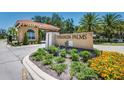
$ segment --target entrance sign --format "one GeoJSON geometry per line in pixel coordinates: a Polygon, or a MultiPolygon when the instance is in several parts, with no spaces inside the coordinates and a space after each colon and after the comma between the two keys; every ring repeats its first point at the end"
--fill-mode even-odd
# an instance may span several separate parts
{"type": "Polygon", "coordinates": [[[70,46],[78,48],[91,49],[93,49],[93,33],[91,32],[82,32],[84,33],[79,33],[65,34],[55,35],[55,44],[62,46],[65,46],[65,42],[67,42],[68,40],[69,46],[70,46]]]}

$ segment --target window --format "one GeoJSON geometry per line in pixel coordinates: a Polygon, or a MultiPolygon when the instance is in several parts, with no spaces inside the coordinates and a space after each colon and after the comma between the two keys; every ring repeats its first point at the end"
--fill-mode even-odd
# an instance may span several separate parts
{"type": "Polygon", "coordinates": [[[28,39],[30,40],[35,39],[35,32],[31,29],[30,29],[27,31],[28,35],[28,39]]]}

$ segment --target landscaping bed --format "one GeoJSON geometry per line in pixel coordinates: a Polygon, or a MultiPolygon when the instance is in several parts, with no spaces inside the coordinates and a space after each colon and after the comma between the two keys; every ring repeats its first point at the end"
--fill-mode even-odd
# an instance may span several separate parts
{"type": "MultiPolygon", "coordinates": [[[[114,79],[123,79],[124,71],[124,55],[118,53],[120,58],[116,58],[119,60],[114,61],[112,59],[111,65],[108,60],[107,60],[106,64],[110,64],[107,68],[106,66],[106,71],[111,68],[108,67],[112,65],[113,63],[116,68],[116,65],[119,67],[120,66],[121,68],[118,73],[118,74],[114,73],[114,76],[120,77],[118,76],[120,75],[121,78],[109,78],[108,79],[108,75],[107,78],[102,74],[104,74],[101,69],[105,69],[103,68],[107,65],[103,66],[101,65],[101,61],[98,60],[103,60],[104,63],[104,57],[105,55],[108,56],[108,55],[104,53],[107,53],[94,49],[96,50],[83,50],[72,48],[64,48],[52,46],[48,47],[50,48],[44,49],[40,48],[34,53],[29,57],[31,61],[35,64],[43,71],[56,78],[56,79],[65,80],[89,80],[114,79]],[[123,65],[119,65],[118,61],[123,65]],[[97,60],[99,61],[96,61],[97,60]]],[[[116,55],[116,52],[110,52],[110,55],[116,55]]],[[[111,77],[111,75],[109,76],[110,77],[111,77]]]]}
{"type": "Polygon", "coordinates": [[[102,52],[101,56],[94,58],[90,60],[89,59],[90,67],[96,71],[101,77],[107,80],[124,80],[124,55],[116,52],[111,52],[106,51],[102,52]]]}
{"type": "Polygon", "coordinates": [[[10,45],[15,47],[18,46],[31,45],[40,44],[36,41],[29,41],[28,44],[19,43],[18,41],[13,41],[9,43],[10,45]]]}

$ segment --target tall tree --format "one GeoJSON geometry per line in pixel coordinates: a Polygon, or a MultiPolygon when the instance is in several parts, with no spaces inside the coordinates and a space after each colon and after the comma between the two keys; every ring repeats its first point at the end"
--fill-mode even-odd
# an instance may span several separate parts
{"type": "Polygon", "coordinates": [[[121,15],[114,13],[109,13],[105,15],[104,15],[102,20],[103,28],[104,32],[105,31],[107,39],[108,37],[108,42],[110,42],[110,40],[112,37],[112,36],[115,32],[116,31],[117,31],[118,26],[120,23],[121,18],[120,20],[121,16],[121,15]]]}
{"type": "Polygon", "coordinates": [[[97,17],[99,16],[94,13],[88,13],[86,14],[81,18],[80,23],[80,31],[82,27],[82,30],[85,30],[87,32],[97,31],[98,25],[100,21],[99,17],[97,17]]]}
{"type": "Polygon", "coordinates": [[[0,30],[0,34],[5,34],[6,32],[6,30],[1,28],[0,30]]]}
{"type": "Polygon", "coordinates": [[[29,44],[27,32],[25,32],[23,41],[23,45],[28,45],[29,44]]]}
{"type": "Polygon", "coordinates": [[[51,19],[52,23],[51,21],[52,25],[56,26],[60,28],[62,27],[62,18],[59,14],[55,13],[54,12],[51,19]]]}
{"type": "Polygon", "coordinates": [[[124,39],[124,21],[122,20],[121,20],[117,28],[117,30],[115,34],[115,37],[122,39],[124,39]]]}
{"type": "Polygon", "coordinates": [[[6,30],[1,28],[0,31],[0,39],[4,39],[5,38],[7,34],[6,35],[6,30]]]}
{"type": "Polygon", "coordinates": [[[17,34],[17,31],[15,27],[10,27],[7,32],[9,36],[10,35],[14,37],[15,36],[16,38],[17,34]]]}
{"type": "Polygon", "coordinates": [[[78,30],[79,26],[77,25],[75,26],[74,24],[74,32],[78,32],[78,30]]]}
{"type": "Polygon", "coordinates": [[[54,14],[53,12],[52,17],[44,16],[34,16],[32,19],[33,21],[38,22],[49,24],[56,26],[60,28],[62,28],[63,23],[63,19],[59,14],[55,13],[54,14]]]}
{"type": "Polygon", "coordinates": [[[41,42],[42,37],[41,30],[38,30],[38,44],[42,43],[41,42]]]}
{"type": "Polygon", "coordinates": [[[45,40],[46,38],[46,31],[42,30],[41,29],[41,34],[42,40],[45,40]]]}
{"type": "Polygon", "coordinates": [[[41,16],[37,16],[39,15],[35,16],[31,19],[36,22],[41,22],[42,19],[41,16]]]}
{"type": "Polygon", "coordinates": [[[38,22],[50,24],[51,22],[51,17],[43,16],[34,16],[32,19],[33,21],[38,22]]]}
{"type": "Polygon", "coordinates": [[[73,33],[75,29],[74,28],[73,19],[72,18],[70,19],[66,19],[63,23],[63,27],[62,25],[63,30],[60,32],[65,33],[73,33]]]}
{"type": "Polygon", "coordinates": [[[42,17],[41,18],[41,23],[51,24],[51,17],[44,16],[42,17]]]}

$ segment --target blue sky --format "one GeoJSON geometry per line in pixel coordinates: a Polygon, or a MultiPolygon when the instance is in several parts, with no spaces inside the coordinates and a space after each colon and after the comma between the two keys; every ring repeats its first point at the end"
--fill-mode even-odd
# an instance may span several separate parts
{"type": "MultiPolygon", "coordinates": [[[[0,12],[0,28],[7,29],[9,29],[7,28],[13,26],[17,19],[18,20],[30,19],[36,15],[45,16],[52,16],[52,13],[54,12],[0,12]]],[[[73,18],[75,26],[76,25],[80,24],[79,23],[80,18],[87,12],[57,12],[66,19],[69,18],[73,18]]],[[[97,14],[101,16],[102,16],[107,13],[105,12],[98,12],[97,14]]],[[[122,12],[117,13],[122,15],[122,18],[124,18],[124,13],[122,12]]]]}

